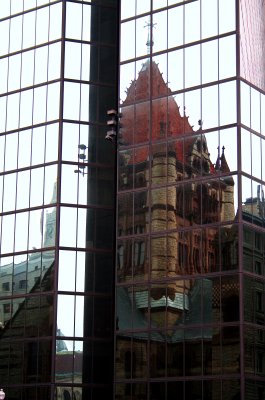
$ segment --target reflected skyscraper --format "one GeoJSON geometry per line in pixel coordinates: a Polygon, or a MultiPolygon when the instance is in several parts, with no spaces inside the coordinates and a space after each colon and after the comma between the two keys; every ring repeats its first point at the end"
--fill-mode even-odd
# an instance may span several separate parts
{"type": "Polygon", "coordinates": [[[261,0],[137,0],[4,0],[0,7],[0,104],[0,381],[8,399],[92,400],[101,398],[120,400],[263,400],[265,396],[265,337],[264,220],[265,56],[265,6],[261,0]],[[107,134],[107,118],[114,117],[111,134],[107,134]]]}

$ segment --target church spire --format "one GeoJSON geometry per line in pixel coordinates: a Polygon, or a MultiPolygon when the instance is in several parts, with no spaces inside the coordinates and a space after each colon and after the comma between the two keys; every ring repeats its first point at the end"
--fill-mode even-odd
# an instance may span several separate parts
{"type": "Polygon", "coordinates": [[[151,49],[154,43],[152,39],[151,41],[152,33],[151,28],[155,27],[156,24],[151,23],[151,19],[149,22],[146,22],[145,29],[147,26],[148,30],[148,35],[146,44],[147,46],[147,54],[150,54],[151,53],[151,49]]]}

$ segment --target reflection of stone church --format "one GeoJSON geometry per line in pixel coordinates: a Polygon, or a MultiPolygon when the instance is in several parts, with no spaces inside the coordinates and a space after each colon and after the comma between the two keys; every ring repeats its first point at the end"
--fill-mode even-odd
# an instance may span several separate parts
{"type": "MultiPolygon", "coordinates": [[[[124,190],[136,188],[133,200],[131,192],[124,193],[120,196],[118,215],[118,229],[121,235],[139,234],[149,232],[156,234],[151,240],[151,257],[148,256],[146,239],[139,238],[134,241],[126,241],[118,245],[118,280],[125,281],[133,275],[146,280],[149,273],[152,279],[170,278],[217,271],[220,266],[220,251],[218,247],[218,231],[216,227],[204,229],[200,225],[234,220],[234,182],[232,176],[221,178],[219,173],[230,173],[225,157],[224,147],[215,164],[211,161],[206,139],[201,129],[195,132],[190,124],[186,115],[181,116],[178,106],[166,85],[156,63],[146,63],[143,66],[138,78],[129,88],[122,112],[122,140],[126,145],[134,134],[136,145],[143,142],[150,126],[152,147],[136,147],[134,152],[121,152],[119,163],[119,189],[124,190]],[[149,103],[144,101],[148,95],[151,78],[153,97],[170,96],[153,101],[152,110],[149,110],[149,103]],[[140,100],[139,110],[132,105],[140,100]],[[137,126],[133,127],[136,116],[137,126]],[[147,117],[151,112],[151,122],[147,117]],[[190,229],[197,225],[199,229],[190,229]]],[[[152,295],[154,302],[170,296],[173,300],[172,306],[176,315],[179,309],[177,305],[184,294],[175,283],[167,287],[167,296],[159,286],[152,289],[152,295]]]]}
{"type": "MultiPolygon", "coordinates": [[[[238,269],[238,230],[232,223],[235,219],[234,204],[234,180],[230,175],[223,147],[214,164],[211,160],[200,120],[198,130],[194,131],[186,115],[181,116],[179,108],[164,81],[157,64],[145,62],[137,79],[131,83],[122,107],[121,144],[131,144],[134,137],[134,150],[120,150],[118,184],[121,191],[118,204],[118,233],[125,238],[118,241],[117,265],[118,282],[140,283],[127,289],[118,287],[117,308],[117,328],[120,332],[116,350],[117,376],[123,379],[147,377],[162,378],[167,370],[168,377],[175,377],[226,373],[238,374],[240,370],[239,330],[236,325],[222,329],[204,328],[195,328],[199,324],[210,324],[217,322],[231,323],[239,320],[239,283],[236,277],[209,279],[193,279],[201,274],[238,269]],[[139,146],[147,139],[150,130],[151,146],[139,146]],[[151,360],[148,366],[148,336],[150,341],[151,360]],[[151,89],[153,99],[151,109],[148,100],[151,89]],[[152,233],[150,242],[145,234],[152,233]],[[146,283],[150,279],[154,282],[151,286],[146,283]],[[132,326],[137,332],[129,333],[132,326]],[[224,223],[219,228],[215,223],[224,223]],[[184,330],[184,326],[193,328],[184,330]],[[129,190],[134,188],[134,194],[129,190]]],[[[116,397],[125,400],[132,390],[139,390],[137,398],[145,398],[145,389],[134,389],[126,384],[116,397]]],[[[205,399],[220,399],[219,387],[209,384],[209,393],[205,392],[205,399]]],[[[237,398],[240,386],[236,385],[229,393],[229,399],[237,398]]],[[[186,399],[200,398],[201,394],[186,390],[186,399]]],[[[163,398],[163,389],[160,396],[158,392],[154,393],[152,399],[163,398]]],[[[168,395],[171,400],[169,384],[168,395]]]]}
{"type": "MultiPolygon", "coordinates": [[[[166,230],[171,232],[166,236],[151,240],[151,259],[139,256],[140,265],[132,265],[130,251],[119,247],[120,274],[124,280],[133,273],[139,275],[146,275],[151,267],[152,278],[214,271],[219,263],[216,242],[216,229],[198,230],[189,231],[195,225],[228,221],[234,220],[234,182],[232,177],[220,178],[220,173],[230,173],[225,157],[224,149],[214,165],[211,160],[205,137],[200,128],[195,133],[186,116],[181,117],[179,108],[166,85],[156,63],[145,63],[136,81],[132,82],[123,105],[122,116],[122,140],[125,144],[130,141],[130,137],[134,135],[136,145],[143,142],[150,125],[152,147],[136,147],[134,152],[121,152],[119,163],[119,189],[124,190],[134,188],[139,189],[134,194],[134,200],[131,193],[122,194],[119,204],[118,230],[123,235],[143,233],[151,231],[162,233],[166,230]],[[163,98],[153,101],[152,110],[149,109],[149,102],[144,102],[148,89],[150,76],[152,76],[153,97],[169,95],[168,99],[163,98]],[[139,106],[139,111],[132,105],[136,101],[144,100],[139,106]],[[151,111],[152,121],[147,118],[151,111]],[[133,126],[135,117],[138,125],[133,126]],[[134,217],[132,213],[132,203],[134,208],[134,217]]],[[[134,252],[143,252],[143,246],[136,245],[134,252]]]]}

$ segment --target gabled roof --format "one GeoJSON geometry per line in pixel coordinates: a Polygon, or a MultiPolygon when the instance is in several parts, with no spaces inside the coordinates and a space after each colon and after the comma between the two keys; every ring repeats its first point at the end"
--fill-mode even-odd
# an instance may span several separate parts
{"type": "Polygon", "coordinates": [[[167,131],[167,137],[173,137],[187,132],[192,133],[193,129],[188,120],[186,114],[182,117],[180,114],[179,108],[158,67],[157,63],[146,61],[143,65],[136,80],[132,81],[127,91],[127,95],[122,105],[122,134],[124,142],[132,143],[132,134],[134,138],[134,144],[142,143],[149,140],[155,141],[163,138],[167,131]],[[150,106],[150,98],[153,98],[151,109],[150,106]],[[136,120],[137,126],[134,126],[136,120]]]}
{"type": "MultiPolygon", "coordinates": [[[[165,81],[157,63],[147,60],[142,66],[137,78],[131,82],[127,90],[127,95],[122,105],[121,133],[123,144],[146,144],[146,147],[137,148],[133,158],[127,160],[128,165],[133,164],[139,164],[145,162],[149,156],[149,148],[147,147],[150,142],[154,145],[157,143],[155,152],[160,153],[166,152],[163,142],[163,138],[172,139],[180,137],[183,140],[169,141],[168,142],[166,151],[176,155],[176,160],[185,166],[189,164],[195,149],[198,136],[202,131],[201,126],[199,130],[195,132],[184,109],[183,117],[180,113],[180,110],[171,90],[165,81]],[[160,141],[161,146],[157,145],[160,141]]],[[[207,156],[209,164],[209,173],[214,175],[218,172],[230,172],[224,153],[224,147],[222,155],[218,156],[216,166],[209,160],[209,156],[207,156]]],[[[202,132],[202,140],[206,142],[206,139],[202,132]]]]}

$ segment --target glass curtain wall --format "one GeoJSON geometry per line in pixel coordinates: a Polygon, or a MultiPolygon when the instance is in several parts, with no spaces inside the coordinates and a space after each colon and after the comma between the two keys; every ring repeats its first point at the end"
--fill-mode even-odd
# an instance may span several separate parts
{"type": "Polygon", "coordinates": [[[195,0],[191,1],[161,0],[121,0],[120,62],[120,100],[121,122],[118,139],[116,295],[115,399],[201,399],[208,400],[263,399],[265,394],[264,299],[264,165],[263,159],[264,139],[264,9],[260,1],[234,0],[195,0]]]}
{"type": "Polygon", "coordinates": [[[92,399],[111,394],[113,374],[113,298],[114,158],[115,152],[110,150],[105,139],[106,110],[116,104],[117,38],[117,12],[116,1],[107,0],[99,2],[40,0],[5,0],[0,3],[0,236],[1,243],[0,272],[0,381],[8,399],[18,400],[25,399],[92,399]]]}

